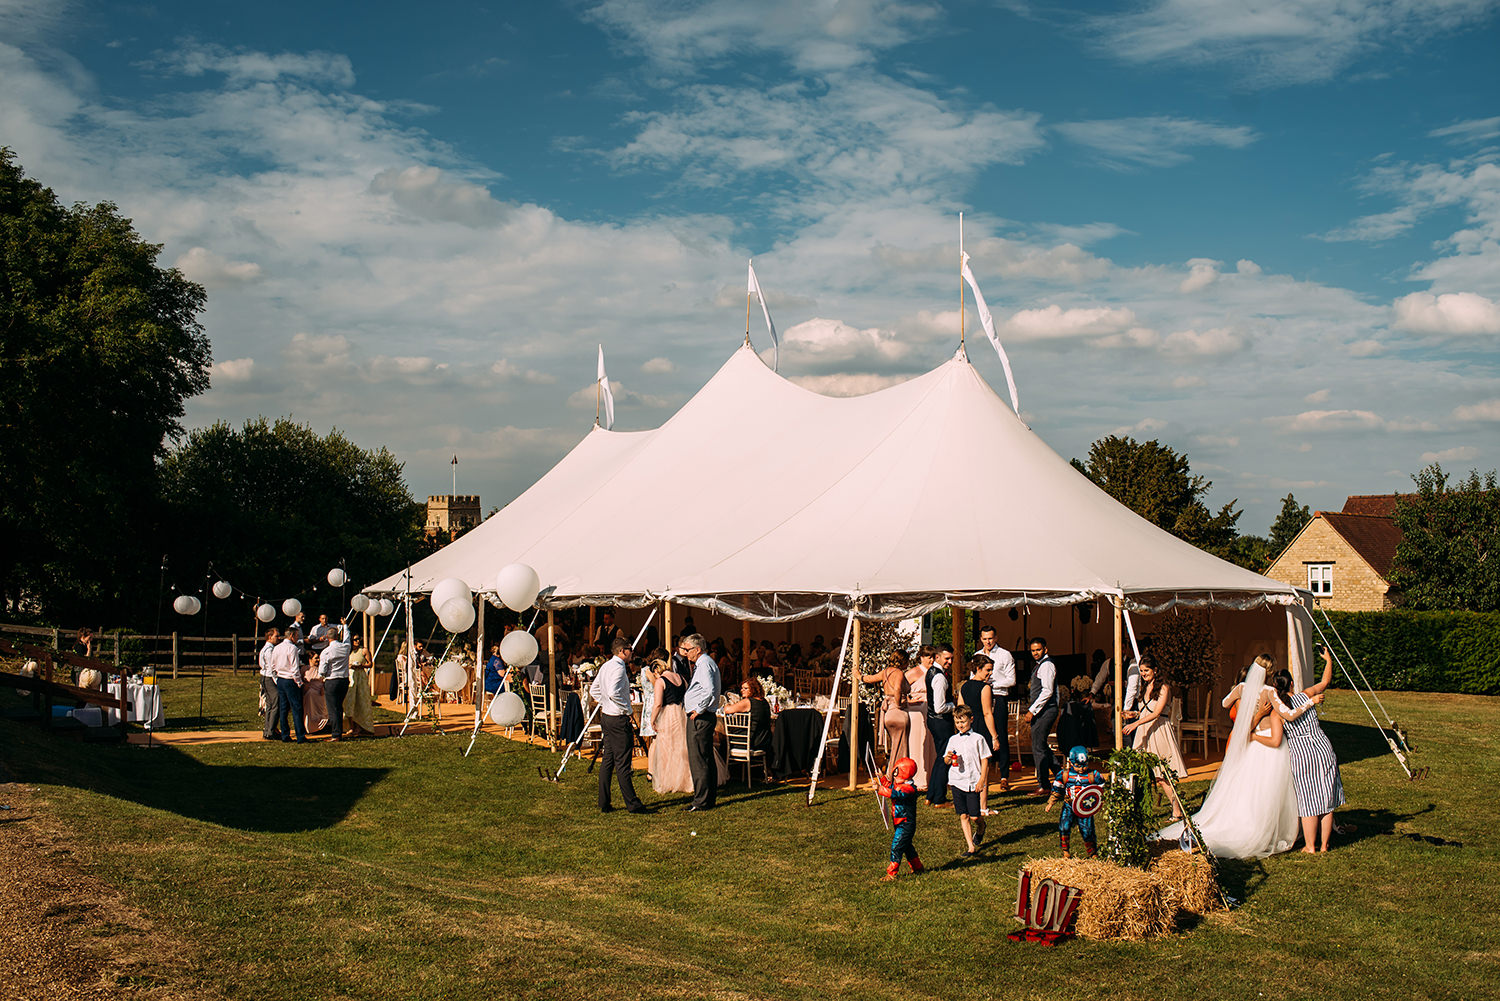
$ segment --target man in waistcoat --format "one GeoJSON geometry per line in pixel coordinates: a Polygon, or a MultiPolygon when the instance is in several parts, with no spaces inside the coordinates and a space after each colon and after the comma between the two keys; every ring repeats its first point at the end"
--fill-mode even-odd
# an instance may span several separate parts
{"type": "Polygon", "coordinates": [[[953,718],[954,696],[949,673],[953,659],[953,648],[948,644],[940,644],[932,666],[925,675],[926,697],[926,726],[938,753],[929,773],[927,798],[929,805],[935,808],[945,808],[951,806],[947,801],[949,767],[944,757],[944,750],[955,731],[953,718]]]}
{"type": "Polygon", "coordinates": [[[1048,655],[1047,643],[1044,638],[1032,637],[1029,648],[1034,665],[1029,688],[1029,707],[1025,717],[1031,726],[1031,745],[1038,786],[1033,795],[1046,796],[1050,790],[1052,777],[1058,770],[1056,759],[1052,753],[1048,738],[1057,720],[1059,709],[1056,687],[1056,667],[1048,655]]]}

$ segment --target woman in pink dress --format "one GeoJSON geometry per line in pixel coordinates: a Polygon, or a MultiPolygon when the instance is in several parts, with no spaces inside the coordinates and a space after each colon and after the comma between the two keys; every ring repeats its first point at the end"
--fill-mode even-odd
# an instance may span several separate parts
{"type": "MultiPolygon", "coordinates": [[[[1123,734],[1132,735],[1132,747],[1158,754],[1175,771],[1179,780],[1185,776],[1186,770],[1170,718],[1170,708],[1174,694],[1171,686],[1159,673],[1150,654],[1142,654],[1139,664],[1142,710],[1136,720],[1123,727],[1123,734]]],[[[1179,803],[1172,797],[1170,784],[1164,777],[1158,776],[1157,783],[1165,797],[1171,801],[1174,820],[1180,820],[1182,815],[1179,803]]]]}
{"type": "Polygon", "coordinates": [[[935,660],[936,648],[930,645],[923,645],[919,651],[917,664],[907,670],[905,675],[909,688],[906,701],[908,722],[908,750],[910,758],[916,763],[917,771],[911,780],[919,790],[926,790],[929,771],[936,760],[937,752],[932,738],[926,726],[926,675],[935,660]]]}
{"type": "Polygon", "coordinates": [[[305,727],[308,734],[317,734],[327,726],[329,721],[326,705],[323,679],[318,676],[318,668],[319,654],[313,654],[303,673],[304,683],[302,694],[305,727]]]}

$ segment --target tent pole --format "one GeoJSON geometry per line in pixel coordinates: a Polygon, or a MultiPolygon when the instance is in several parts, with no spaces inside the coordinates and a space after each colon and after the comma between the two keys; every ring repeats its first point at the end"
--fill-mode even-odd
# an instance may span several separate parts
{"type": "Polygon", "coordinates": [[[548,735],[549,743],[555,743],[555,726],[560,708],[560,702],[557,686],[556,641],[555,612],[549,608],[547,612],[549,677],[548,688],[548,735]]]}
{"type": "Polygon", "coordinates": [[[596,606],[590,604],[588,615],[588,632],[585,644],[593,644],[596,633],[596,606]]]}
{"type": "MultiPolygon", "coordinates": [[[[853,647],[852,653],[849,743],[850,770],[849,779],[849,790],[857,789],[858,783],[857,777],[859,758],[859,701],[858,694],[862,672],[861,657],[861,620],[855,618],[852,631],[853,647]]],[[[836,700],[839,692],[835,691],[834,696],[836,700]]]]}
{"type": "Polygon", "coordinates": [[[1119,597],[1111,597],[1114,610],[1114,745],[1117,750],[1123,747],[1123,627],[1123,599],[1119,597]]]}
{"type": "Polygon", "coordinates": [[[741,674],[742,680],[750,679],[750,621],[742,618],[741,623],[742,657],[741,674]]]}
{"type": "Polygon", "coordinates": [[[951,684],[956,692],[957,686],[966,680],[966,658],[964,654],[967,611],[956,606],[950,606],[950,615],[952,623],[952,643],[954,650],[954,662],[953,677],[951,684]]]}
{"type": "Polygon", "coordinates": [[[672,603],[667,599],[664,603],[664,616],[665,638],[664,648],[668,650],[668,661],[670,665],[672,655],[676,653],[675,639],[673,631],[672,610],[672,603]]]}

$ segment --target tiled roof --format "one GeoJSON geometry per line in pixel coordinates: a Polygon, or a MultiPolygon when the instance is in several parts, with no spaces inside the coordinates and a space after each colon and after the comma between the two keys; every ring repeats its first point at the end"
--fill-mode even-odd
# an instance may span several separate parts
{"type": "Polygon", "coordinates": [[[1381,495],[1354,495],[1347,497],[1342,513],[1358,515],[1369,515],[1389,518],[1393,516],[1398,498],[1408,495],[1390,494],[1381,495]]]}
{"type": "MultiPolygon", "coordinates": [[[[1349,513],[1346,506],[1346,512],[1319,512],[1320,516],[1383,578],[1387,577],[1402,534],[1390,517],[1349,513]]],[[[1394,503],[1394,495],[1386,495],[1391,497],[1394,503]]],[[[1349,498],[1353,500],[1368,498],[1349,498]]]]}

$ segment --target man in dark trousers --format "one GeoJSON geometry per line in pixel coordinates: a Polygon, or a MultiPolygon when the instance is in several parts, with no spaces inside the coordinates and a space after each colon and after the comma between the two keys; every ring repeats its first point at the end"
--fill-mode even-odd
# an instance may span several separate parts
{"type": "Polygon", "coordinates": [[[1029,648],[1034,665],[1029,688],[1029,709],[1024,718],[1031,724],[1031,745],[1038,787],[1031,795],[1048,796],[1052,777],[1059,769],[1049,743],[1049,735],[1057,720],[1059,709],[1056,687],[1056,667],[1049,657],[1045,638],[1032,637],[1029,648]]]}
{"type": "Polygon", "coordinates": [[[683,637],[678,652],[694,663],[693,675],[684,696],[684,708],[688,716],[688,748],[690,769],[695,797],[686,811],[695,812],[712,809],[716,802],[718,776],[713,743],[721,687],[719,669],[715,661],[707,654],[702,636],[693,632],[683,637]]]}
{"type": "Polygon", "coordinates": [[[612,643],[612,656],[601,668],[591,687],[591,693],[599,707],[602,736],[602,749],[598,791],[598,804],[601,812],[611,812],[611,783],[617,780],[627,810],[632,813],[646,813],[646,808],[633,789],[632,770],[632,733],[629,665],[632,655],[629,641],[618,636],[612,643]]]}
{"type": "Polygon", "coordinates": [[[927,799],[931,807],[947,807],[948,775],[949,767],[944,757],[944,750],[955,731],[953,716],[954,696],[950,673],[954,652],[950,644],[939,644],[932,667],[927,671],[924,679],[926,688],[926,726],[938,755],[929,771],[927,799]]]}

